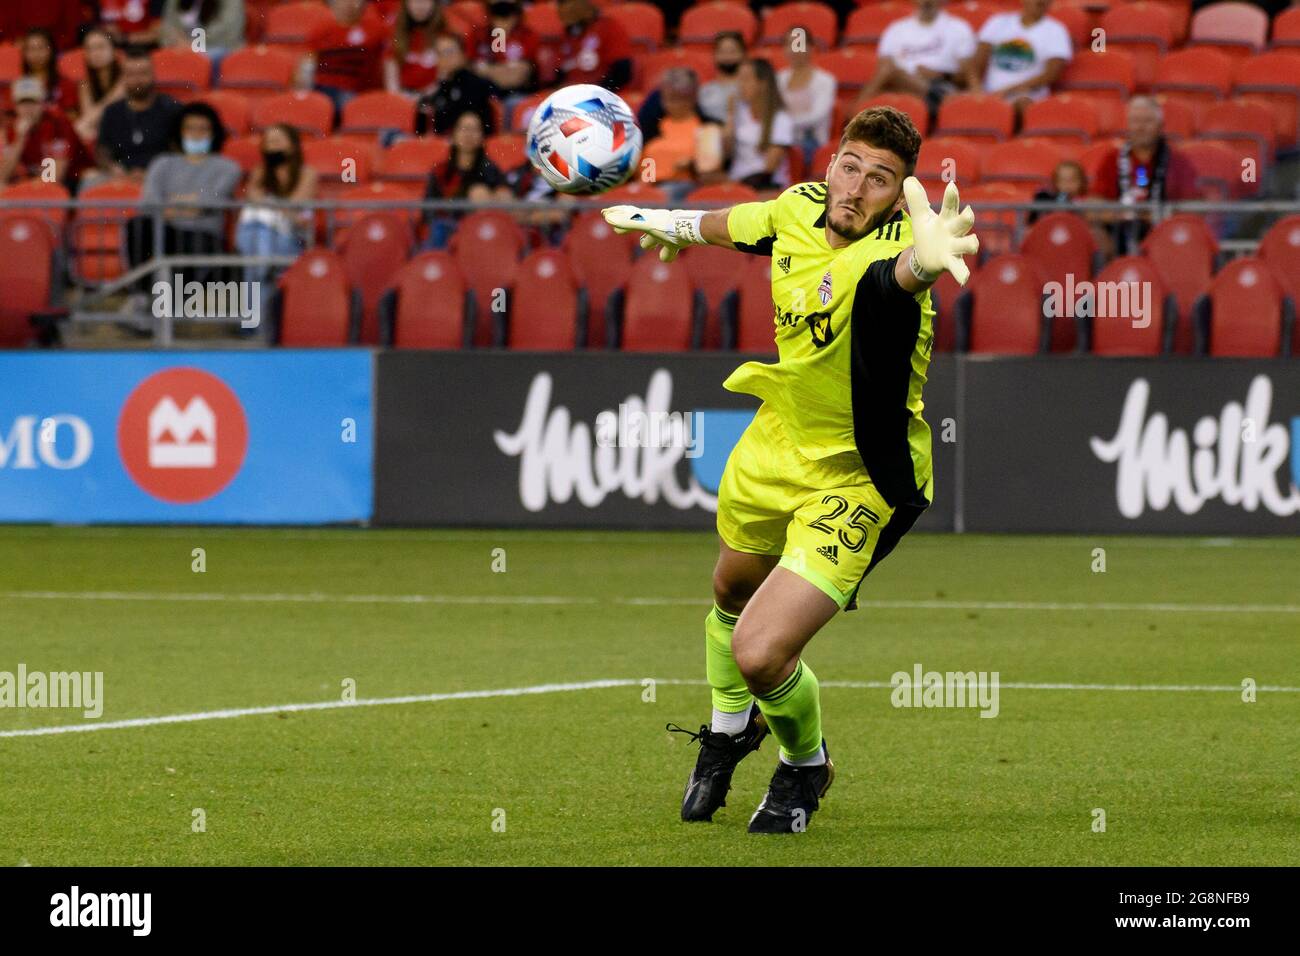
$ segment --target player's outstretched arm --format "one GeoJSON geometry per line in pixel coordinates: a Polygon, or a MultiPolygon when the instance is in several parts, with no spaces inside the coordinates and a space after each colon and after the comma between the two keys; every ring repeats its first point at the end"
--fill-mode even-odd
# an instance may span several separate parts
{"type": "Polygon", "coordinates": [[[963,286],[971,273],[961,257],[978,252],[978,237],[971,232],[975,215],[969,206],[959,212],[960,201],[956,184],[951,182],[947,185],[939,214],[932,211],[922,184],[914,177],[908,177],[904,182],[903,191],[912,225],[913,245],[898,257],[895,274],[899,284],[910,292],[917,293],[926,289],[946,270],[963,286]]]}
{"type": "Polygon", "coordinates": [[[729,209],[707,211],[647,209],[629,205],[620,205],[602,209],[602,216],[619,233],[641,231],[640,246],[647,250],[658,247],[661,261],[671,262],[685,246],[714,244],[734,249],[727,225],[729,209]]]}

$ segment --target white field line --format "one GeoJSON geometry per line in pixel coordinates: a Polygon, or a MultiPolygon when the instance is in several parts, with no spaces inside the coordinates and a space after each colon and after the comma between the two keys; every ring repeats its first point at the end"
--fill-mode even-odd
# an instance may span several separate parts
{"type": "MultiPolygon", "coordinates": [[[[321,592],[285,593],[264,593],[93,591],[18,591],[0,591],[1,599],[25,600],[196,603],[266,603],[435,605],[547,605],[708,606],[708,599],[667,597],[599,598],[557,595],[337,594],[321,592]]],[[[1163,602],[1038,602],[934,600],[870,600],[858,602],[862,608],[931,610],[1089,611],[1214,614],[1255,613],[1300,614],[1300,604],[1203,604],[1163,602]]]]}
{"type": "MultiPolygon", "coordinates": [[[[226,709],[173,715],[0,731],[0,738],[28,737],[122,729],[286,713],[439,702],[454,700],[500,698],[623,687],[642,686],[644,679],[607,679],[572,683],[555,683],[519,687],[368,699],[345,702],[340,700],[226,709]]],[[[1241,692],[1241,687],[1232,685],[1128,685],[1000,682],[999,689],[1068,691],[1168,692],[1241,692]]],[[[882,681],[840,681],[826,680],[819,683],[822,687],[852,689],[892,689],[893,683],[882,681]]],[[[654,679],[656,684],[695,686],[707,686],[707,681],[695,679],[654,679]]],[[[1262,686],[1256,689],[1264,693],[1300,693],[1300,687],[1262,686]]]]}

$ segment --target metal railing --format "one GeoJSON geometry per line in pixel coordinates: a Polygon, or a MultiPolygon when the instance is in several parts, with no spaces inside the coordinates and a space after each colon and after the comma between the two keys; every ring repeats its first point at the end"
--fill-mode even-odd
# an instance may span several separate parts
{"type": "MultiPolygon", "coordinates": [[[[611,204],[607,197],[563,198],[554,202],[513,200],[327,199],[297,202],[230,200],[204,202],[200,212],[224,218],[217,249],[167,251],[166,226],[173,205],[114,199],[80,200],[0,200],[0,221],[23,213],[50,221],[57,233],[56,263],[67,275],[55,275],[56,294],[73,293],[62,302],[71,318],[81,322],[143,322],[152,328],[154,344],[165,347],[175,344],[175,316],[157,318],[108,307],[113,300],[149,281],[171,285],[175,275],[186,270],[270,270],[271,275],[294,262],[298,255],[241,255],[225,249],[233,215],[251,206],[277,210],[311,223],[299,232],[305,249],[334,245],[342,231],[373,213],[396,213],[409,220],[418,233],[423,224],[485,210],[499,210],[516,216],[522,225],[539,227],[555,242],[577,215],[611,204]],[[88,227],[120,226],[125,232],[131,220],[148,224],[132,227],[137,235],[149,232],[152,252],[140,261],[101,278],[85,275],[76,264],[84,252],[79,233],[88,227]]],[[[1300,212],[1300,201],[1188,201],[1139,204],[1091,200],[1081,203],[976,201],[976,231],[982,236],[982,254],[1018,249],[1033,214],[1068,211],[1099,220],[1108,217],[1144,218],[1154,224],[1180,212],[1204,217],[1219,236],[1220,253],[1229,258],[1251,253],[1273,220],[1300,212]]],[[[652,208],[726,208],[734,202],[660,202],[627,199],[652,208]]],[[[121,236],[120,255],[129,255],[127,236],[121,236]]],[[[213,317],[213,322],[230,322],[228,317],[213,317]]]]}

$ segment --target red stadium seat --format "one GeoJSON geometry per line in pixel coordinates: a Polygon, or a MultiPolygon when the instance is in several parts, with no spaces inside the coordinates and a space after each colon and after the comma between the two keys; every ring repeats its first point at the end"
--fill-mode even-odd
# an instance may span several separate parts
{"type": "Polygon", "coordinates": [[[308,40],[315,31],[334,22],[333,16],[328,7],[317,0],[300,0],[296,2],[283,3],[268,10],[263,43],[287,48],[295,54],[305,51],[308,40]]]}
{"type": "MultiPolygon", "coordinates": [[[[1163,117],[1163,126],[1166,137],[1176,141],[1191,138],[1194,134],[1196,123],[1197,109],[1188,101],[1171,94],[1159,94],[1154,97],[1161,106],[1163,117]]],[[[1123,133],[1127,128],[1127,117],[1123,133]]]]}
{"type": "Polygon", "coordinates": [[[0,43],[0,84],[7,85],[22,75],[22,57],[21,50],[15,42],[0,43]]]}
{"type": "Polygon", "coordinates": [[[872,51],[851,47],[828,51],[817,58],[817,66],[835,76],[841,93],[851,94],[855,99],[858,92],[875,74],[877,66],[877,58],[872,51]]]}
{"type": "Polygon", "coordinates": [[[1132,56],[1137,84],[1144,89],[1155,80],[1157,63],[1174,45],[1174,19],[1167,4],[1140,1],[1113,5],[1102,16],[1100,26],[1105,32],[1107,50],[1123,50],[1132,56]]]}
{"type": "Polygon", "coordinates": [[[395,348],[418,349],[455,349],[469,346],[472,315],[472,297],[458,265],[448,253],[439,251],[424,252],[403,265],[380,303],[382,337],[385,344],[395,348]]]}
{"type": "Polygon", "coordinates": [[[546,249],[534,252],[525,258],[518,268],[510,295],[509,322],[506,343],[509,348],[517,350],[569,350],[583,344],[586,301],[566,255],[558,250],[546,249]]]}
{"type": "Polygon", "coordinates": [[[53,280],[53,259],[55,240],[43,220],[30,215],[9,215],[0,224],[0,317],[0,349],[25,346],[34,335],[29,317],[49,309],[53,280]]]}
{"type": "Polygon", "coordinates": [[[1268,266],[1257,258],[1240,258],[1229,263],[1212,279],[1207,296],[1197,304],[1197,328],[1208,337],[1208,355],[1219,356],[1268,358],[1283,355],[1285,319],[1289,318],[1283,301],[1284,293],[1268,266]]]}
{"type": "Polygon", "coordinates": [[[808,31],[809,39],[814,41],[819,48],[826,49],[832,48],[836,45],[838,34],[838,19],[833,8],[824,3],[795,1],[769,7],[763,12],[760,43],[778,46],[784,43],[791,28],[802,28],[808,31]]]}
{"type": "Polygon", "coordinates": [[[1056,167],[1065,157],[1063,150],[1050,140],[1029,140],[1022,138],[989,146],[983,153],[981,159],[981,176],[983,182],[1019,182],[1031,184],[1036,188],[1049,185],[1056,167]]]}
{"type": "Polygon", "coordinates": [[[1167,293],[1155,267],[1148,259],[1140,256],[1125,256],[1113,260],[1096,276],[1095,314],[1102,311],[1102,300],[1106,300],[1105,315],[1097,314],[1090,320],[1092,354],[1107,356],[1155,356],[1165,351],[1166,339],[1166,307],[1167,293]],[[1115,295],[1103,294],[1101,290],[1116,289],[1115,295]],[[1150,309],[1147,315],[1140,314],[1143,307],[1150,309]]]}
{"type": "Polygon", "coordinates": [[[534,111],[553,92],[550,88],[529,95],[516,104],[511,117],[511,130],[518,133],[526,133],[534,111]]]}
{"type": "Polygon", "coordinates": [[[864,107],[881,106],[891,106],[908,115],[923,137],[927,136],[929,132],[929,109],[922,98],[906,93],[884,93],[871,98],[864,107]]]}
{"type": "Polygon", "coordinates": [[[885,0],[885,2],[868,4],[851,12],[846,20],[843,38],[844,45],[862,45],[876,47],[886,27],[895,21],[909,17],[914,13],[914,4],[898,0],[885,0]]]}
{"type": "Polygon", "coordinates": [[[1300,46],[1300,7],[1293,6],[1280,12],[1273,20],[1272,34],[1272,45],[1276,48],[1283,48],[1300,46]]]}
{"type": "Polygon", "coordinates": [[[1224,201],[1253,194],[1258,184],[1242,182],[1244,156],[1241,150],[1242,144],[1211,140],[1195,140],[1179,144],[1178,149],[1195,169],[1197,186],[1203,199],[1224,201]]]}
{"type": "Polygon", "coordinates": [[[564,246],[577,279],[586,290],[589,306],[588,347],[599,348],[606,346],[606,313],[611,295],[624,289],[630,277],[637,240],[632,234],[615,234],[597,210],[581,213],[574,221],[565,237],[564,246]]]}
{"type": "Polygon", "coordinates": [[[347,103],[342,110],[340,133],[344,134],[375,137],[384,132],[393,131],[410,135],[415,131],[415,106],[412,100],[402,95],[380,91],[372,91],[359,94],[347,103]]]}
{"type": "Polygon", "coordinates": [[[558,13],[557,3],[553,0],[545,0],[545,2],[535,2],[525,7],[523,22],[536,33],[543,42],[552,42],[557,41],[564,35],[564,27],[558,13]]]}
{"type": "Polygon", "coordinates": [[[315,170],[319,178],[320,191],[327,195],[334,195],[351,185],[363,185],[370,182],[375,161],[375,151],[373,147],[341,136],[333,136],[322,139],[309,139],[302,142],[304,164],[315,170]]]}
{"type": "Polygon", "coordinates": [[[39,219],[47,223],[52,237],[57,238],[61,236],[62,230],[69,214],[67,208],[49,208],[45,209],[23,208],[6,209],[6,203],[13,201],[35,201],[54,202],[67,201],[70,197],[69,190],[57,182],[45,182],[39,179],[29,179],[0,188],[0,219],[15,217],[39,219]]]}
{"type": "Polygon", "coordinates": [[[759,25],[758,20],[748,4],[731,0],[711,0],[711,2],[697,3],[684,10],[678,28],[678,40],[682,45],[712,47],[718,33],[731,30],[741,33],[747,45],[753,45],[758,37],[759,25]]]}
{"type": "MultiPolygon", "coordinates": [[[[1251,150],[1260,157],[1264,165],[1270,165],[1277,145],[1273,112],[1267,104],[1246,99],[1234,99],[1211,105],[1202,112],[1197,130],[1198,137],[1215,139],[1226,143],[1243,154],[1251,150]]],[[[1262,168],[1257,171],[1261,180],[1265,172],[1262,168]]]]}
{"type": "Polygon", "coordinates": [[[697,321],[701,310],[688,272],[684,269],[661,262],[655,254],[641,257],[633,267],[625,298],[620,346],[624,351],[655,352],[685,351],[698,346],[697,321]]]}
{"type": "MultiPolygon", "coordinates": [[[[87,77],[83,51],[79,46],[71,49],[64,50],[59,53],[56,62],[57,70],[60,76],[75,83],[79,83],[87,77]]],[[[0,83],[7,82],[4,72],[4,45],[0,45],[0,83]]]]}
{"type": "Polygon", "coordinates": [[[730,181],[725,181],[704,186],[696,187],[686,197],[686,201],[690,203],[704,202],[711,203],[724,203],[733,204],[756,201],[759,197],[758,192],[751,187],[738,182],[730,181]]]}
{"type": "Polygon", "coordinates": [[[936,136],[961,136],[968,139],[991,143],[1004,140],[1011,137],[1015,122],[1015,111],[1010,102],[1000,96],[984,94],[953,94],[944,99],[939,110],[934,131],[936,136]]]}
{"type": "MultiPolygon", "coordinates": [[[[423,197],[424,187],[415,183],[401,182],[371,182],[364,184],[353,185],[333,191],[333,197],[340,203],[340,207],[333,215],[334,226],[344,232],[350,225],[375,212],[382,212],[397,219],[405,220],[414,229],[420,218],[420,211],[415,204],[423,197]],[[375,202],[398,203],[398,208],[377,209],[364,207],[359,204],[375,202]]],[[[342,232],[338,237],[340,242],[345,237],[342,232]]]]}
{"type": "Polygon", "coordinates": [[[459,21],[462,28],[485,29],[489,24],[489,14],[485,4],[480,0],[457,0],[447,5],[446,13],[450,21],[459,21]]]}
{"type": "Polygon", "coordinates": [[[251,106],[247,96],[233,90],[210,90],[198,98],[216,110],[229,137],[239,137],[248,134],[250,128],[251,106]]]}
{"type": "Polygon", "coordinates": [[[488,157],[501,170],[507,172],[521,166],[527,161],[525,135],[516,133],[502,133],[488,137],[485,141],[485,149],[488,157]]]}
{"type": "Polygon", "coordinates": [[[1239,57],[1261,52],[1265,48],[1269,27],[1269,15],[1258,6],[1239,2],[1217,2],[1199,8],[1191,18],[1190,43],[1198,46],[1213,45],[1232,56],[1239,57]]]}
{"type": "Polygon", "coordinates": [[[723,334],[721,319],[723,300],[738,286],[742,254],[719,246],[702,246],[688,249],[681,254],[678,261],[683,263],[695,287],[704,296],[707,313],[700,346],[707,349],[722,348],[723,334]]]}
{"type": "Polygon", "coordinates": [[[1069,62],[1063,72],[1059,86],[1062,91],[1085,91],[1095,93],[1105,93],[1126,100],[1136,89],[1136,68],[1132,54],[1120,49],[1115,49],[1104,53],[1080,53],[1069,62]]]}
{"type": "Polygon", "coordinates": [[[402,219],[381,211],[363,216],[350,227],[340,250],[350,283],[361,294],[363,314],[360,341],[366,344],[376,344],[380,342],[379,301],[384,292],[393,285],[396,273],[408,259],[414,244],[414,236],[408,224],[402,219]]]}
{"type": "Polygon", "coordinates": [[[1070,36],[1074,49],[1088,48],[1091,39],[1092,18],[1089,12],[1082,7],[1067,4],[1057,3],[1050,8],[1050,16],[1063,24],[1070,36]]]}
{"type": "Polygon", "coordinates": [[[224,90],[238,90],[246,92],[250,97],[266,96],[283,92],[293,86],[296,61],[294,57],[282,50],[262,46],[241,48],[230,53],[222,60],[220,68],[220,88],[224,90]]]}
{"type": "Polygon", "coordinates": [[[491,318],[502,311],[506,301],[505,292],[513,283],[519,261],[526,245],[523,233],[509,214],[496,210],[483,210],[470,213],[461,220],[452,238],[450,248],[477,300],[478,312],[473,341],[478,346],[501,344],[495,340],[496,330],[491,318]]]}
{"type": "Polygon", "coordinates": [[[261,135],[247,135],[227,139],[223,145],[221,154],[235,162],[239,165],[243,173],[247,174],[251,172],[261,164],[261,135]]]}
{"type": "Polygon", "coordinates": [[[1153,90],[1167,94],[1172,98],[1185,99],[1196,110],[1227,96],[1232,86],[1233,59],[1220,50],[1209,48],[1188,48],[1166,55],[1158,65],[1153,90]]]}
{"type": "Polygon", "coordinates": [[[612,204],[623,203],[651,206],[662,206],[668,203],[669,197],[667,193],[656,184],[634,179],[604,194],[603,198],[612,204]]]}
{"type": "Polygon", "coordinates": [[[630,1],[611,5],[603,11],[604,15],[622,25],[634,45],[654,50],[663,44],[665,33],[664,13],[652,3],[630,1]]]}
{"type": "Polygon", "coordinates": [[[736,350],[744,353],[776,354],[774,312],[771,290],[771,271],[770,258],[757,256],[745,256],[746,261],[740,271],[734,309],[734,331],[731,335],[736,350]]]}
{"type": "Polygon", "coordinates": [[[349,285],[344,264],[338,255],[328,250],[313,249],[306,252],[280,277],[276,306],[277,340],[280,345],[293,347],[314,346],[340,346],[357,342],[360,331],[361,310],[359,297],[354,295],[349,285]]]}
{"type": "Polygon", "coordinates": [[[1090,101],[1082,97],[1068,94],[1058,94],[1030,104],[1024,113],[1021,135],[1050,139],[1067,139],[1085,143],[1099,135],[1101,125],[1097,109],[1090,101]]]}
{"type": "Polygon", "coordinates": [[[1300,114],[1300,51],[1285,49],[1267,52],[1238,61],[1234,79],[1233,93],[1269,104],[1275,115],[1275,131],[1278,143],[1285,147],[1296,143],[1297,119],[1300,114]]]}
{"type": "Polygon", "coordinates": [[[1271,270],[1293,303],[1300,304],[1300,215],[1290,215],[1273,224],[1262,238],[1258,251],[1259,257],[1271,270]]]}
{"type": "MultiPolygon", "coordinates": [[[[1036,188],[1027,182],[982,182],[959,188],[963,205],[968,204],[975,210],[979,226],[977,230],[980,240],[980,251],[982,255],[991,256],[1011,251],[1017,224],[1017,214],[1011,211],[991,211],[986,208],[988,204],[1024,203],[1031,200],[1036,188]]],[[[931,198],[937,204],[943,193],[939,189],[931,198]]]]}
{"type": "Polygon", "coordinates": [[[1088,188],[1090,192],[1111,152],[1122,145],[1123,141],[1120,137],[1095,142],[1085,149],[1079,159],[1088,182],[1088,188]]]}
{"type": "Polygon", "coordinates": [[[1018,5],[998,2],[982,2],[982,0],[961,0],[946,5],[946,12],[964,20],[971,26],[972,30],[978,34],[979,30],[988,19],[997,13],[1018,9],[1018,5]]]}
{"type": "MultiPolygon", "coordinates": [[[[952,353],[957,350],[957,300],[963,292],[963,288],[950,273],[945,270],[931,287],[931,302],[935,312],[932,352],[952,353]]],[[[966,260],[971,269],[971,277],[967,282],[968,287],[973,281],[978,268],[973,256],[966,260]]]]}
{"type": "Polygon", "coordinates": [[[1183,45],[1187,39],[1193,0],[1152,0],[1168,10],[1173,30],[1173,38],[1175,46],[1183,45]]]}
{"type": "Polygon", "coordinates": [[[275,123],[285,123],[310,136],[327,136],[332,132],[334,109],[331,100],[323,94],[312,90],[297,90],[267,96],[259,99],[254,103],[251,121],[254,131],[260,131],[275,123]]]}
{"type": "Polygon", "coordinates": [[[70,270],[76,282],[90,285],[114,279],[125,271],[125,223],[133,215],[141,193],[141,185],[131,179],[119,178],[82,188],[77,199],[84,201],[121,201],[123,206],[115,208],[79,208],[69,230],[70,270]]]}
{"type": "MultiPolygon", "coordinates": [[[[1027,231],[1021,243],[1020,253],[1034,261],[1045,281],[1060,283],[1064,289],[1090,278],[1093,272],[1093,261],[1097,251],[1091,231],[1085,221],[1076,214],[1068,212],[1053,212],[1042,216],[1027,231]]],[[[1063,320],[1054,317],[1051,335],[1051,352],[1070,352],[1078,345],[1076,324],[1067,317],[1063,320]]]]}
{"type": "Polygon", "coordinates": [[[715,77],[716,72],[711,50],[699,47],[670,47],[634,58],[634,87],[639,90],[648,92],[657,88],[664,72],[673,67],[686,67],[693,70],[701,83],[707,82],[715,77]]]}
{"type": "Polygon", "coordinates": [[[1194,343],[1190,315],[1193,304],[1209,285],[1218,249],[1214,235],[1201,217],[1194,214],[1178,214],[1158,224],[1142,242],[1142,253],[1152,262],[1168,292],[1175,297],[1178,313],[1173,350],[1179,354],[1190,354],[1194,343]]]}
{"type": "Polygon", "coordinates": [[[971,281],[969,298],[963,297],[961,315],[967,328],[968,350],[973,353],[1030,355],[1042,351],[1045,344],[1043,305],[1043,282],[1034,262],[1029,258],[1007,253],[990,260],[971,281]]]}
{"type": "Polygon", "coordinates": [[[937,196],[941,196],[948,180],[956,181],[960,187],[980,182],[980,155],[982,147],[960,138],[933,137],[923,140],[918,157],[915,174],[930,191],[932,186],[938,189],[937,196]]]}
{"type": "Polygon", "coordinates": [[[450,156],[450,144],[447,139],[439,137],[424,137],[424,138],[398,140],[377,156],[375,178],[380,181],[425,184],[436,166],[447,161],[450,156]]]}
{"type": "Polygon", "coordinates": [[[184,102],[198,97],[210,88],[211,64],[207,56],[186,48],[162,48],[154,51],[151,55],[158,90],[184,102]]]}

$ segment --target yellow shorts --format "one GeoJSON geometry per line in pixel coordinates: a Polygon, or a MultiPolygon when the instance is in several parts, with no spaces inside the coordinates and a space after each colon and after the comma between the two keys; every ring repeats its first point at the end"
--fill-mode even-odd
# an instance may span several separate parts
{"type": "Polygon", "coordinates": [[[805,459],[795,447],[776,414],[764,403],[734,448],[725,467],[718,495],[717,530],[724,543],[734,550],[747,553],[782,556],[778,564],[799,575],[829,596],[842,609],[854,609],[860,582],[894,547],[924,509],[928,499],[891,508],[870,479],[856,451],[816,460],[805,459]]]}

